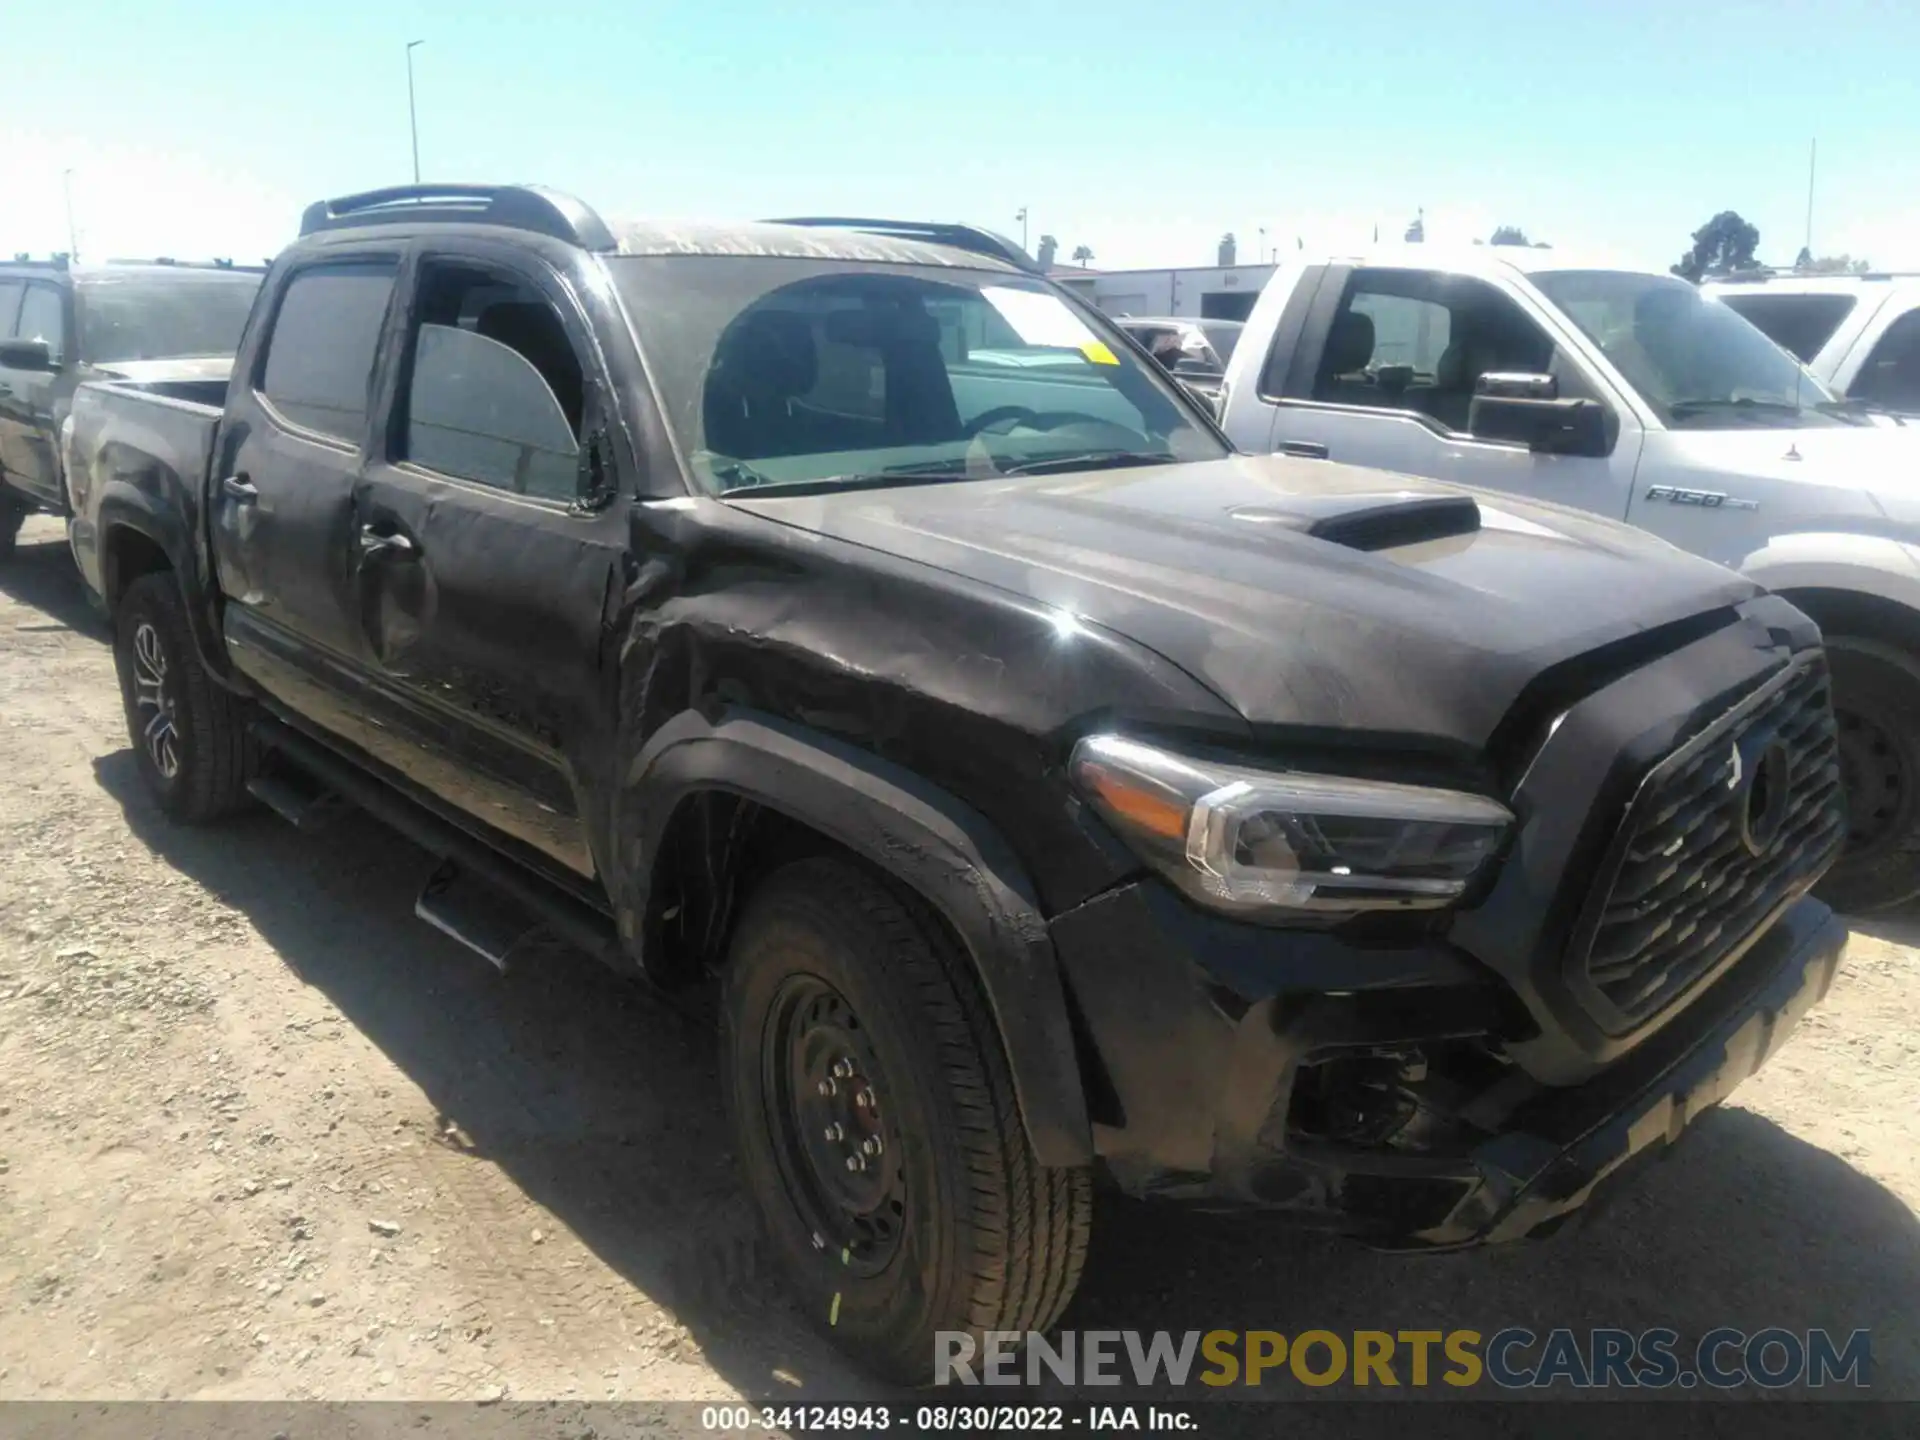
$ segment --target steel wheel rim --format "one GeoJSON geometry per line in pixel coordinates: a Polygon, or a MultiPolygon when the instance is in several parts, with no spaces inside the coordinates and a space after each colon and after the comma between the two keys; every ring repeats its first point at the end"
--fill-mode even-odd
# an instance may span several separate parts
{"type": "Polygon", "coordinates": [[[762,1056],[762,1094],[777,1164],[789,1198],[816,1248],[861,1278],[884,1272],[898,1253],[905,1231],[906,1186],[902,1152],[893,1132],[886,1086],[863,1026],[845,997],[825,980],[809,975],[791,977],[781,988],[771,1009],[762,1056]]]}
{"type": "Polygon", "coordinates": [[[1856,852],[1872,851],[1900,830],[1900,822],[1909,802],[1907,768],[1895,739],[1875,717],[1856,711],[1841,710],[1836,714],[1842,786],[1848,801],[1848,847],[1856,852]]]}
{"type": "Polygon", "coordinates": [[[150,621],[141,621],[135,629],[132,650],[132,673],[136,719],[140,727],[141,741],[150,761],[161,776],[170,781],[178,776],[180,768],[179,741],[174,702],[168,682],[168,667],[165,649],[157,630],[150,621]]]}

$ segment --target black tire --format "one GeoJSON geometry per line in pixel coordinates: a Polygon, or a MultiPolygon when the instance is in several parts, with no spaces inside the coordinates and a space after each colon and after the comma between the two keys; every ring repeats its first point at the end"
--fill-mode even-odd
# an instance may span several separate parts
{"type": "Polygon", "coordinates": [[[745,1174],[777,1254],[810,1317],[850,1356],[887,1379],[916,1386],[932,1382],[937,1332],[1040,1331],[1054,1324],[1075,1290],[1085,1259],[1093,1206],[1088,1172],[1039,1166],[1023,1129],[1000,1039],[971,966],[947,932],[911,898],[850,862],[817,857],[783,867],[753,892],[731,945],[722,1010],[722,1062],[729,1109],[745,1174]],[[838,1156],[865,1158],[869,1141],[882,1146],[860,1176],[843,1174],[838,1156]],[[850,1072],[817,1068],[834,1050],[845,1050],[850,1072]],[[836,1142],[820,1118],[831,1110],[847,1134],[836,1142]],[[826,1077],[846,1087],[831,1097],[819,1093],[826,1077]]]}
{"type": "Polygon", "coordinates": [[[10,560],[16,551],[18,535],[31,508],[9,498],[0,497],[0,561],[10,560]]]}
{"type": "Polygon", "coordinates": [[[1864,913],[1891,908],[1920,896],[1920,660],[1893,645],[1842,634],[1826,635],[1849,811],[1848,848],[1816,890],[1819,896],[1841,912],[1864,913]]]}
{"type": "Polygon", "coordinates": [[[166,571],[140,576],[129,585],[115,610],[115,657],[130,737],[143,777],[163,810],[175,819],[195,823],[212,821],[242,808],[250,801],[246,785],[253,772],[254,747],[248,732],[248,705],[215,683],[203,667],[194,646],[176,576],[166,571]]]}

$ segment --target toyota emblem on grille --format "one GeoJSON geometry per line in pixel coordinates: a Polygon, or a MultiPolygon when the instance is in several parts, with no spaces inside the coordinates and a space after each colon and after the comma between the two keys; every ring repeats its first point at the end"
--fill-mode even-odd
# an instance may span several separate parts
{"type": "Polygon", "coordinates": [[[1728,787],[1735,792],[1739,835],[1749,852],[1756,856],[1764,854],[1778,837],[1787,814],[1790,788],[1789,760],[1785,746],[1772,740],[1754,757],[1745,756],[1736,741],[1732,754],[1732,777],[1728,787]]]}

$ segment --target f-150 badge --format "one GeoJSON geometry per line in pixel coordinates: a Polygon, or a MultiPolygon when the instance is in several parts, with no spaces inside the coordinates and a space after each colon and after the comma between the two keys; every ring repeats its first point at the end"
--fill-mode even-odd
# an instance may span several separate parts
{"type": "Polygon", "coordinates": [[[1717,509],[1758,510],[1758,501],[1731,496],[1723,492],[1715,492],[1660,485],[1648,487],[1645,498],[1650,501],[1664,501],[1672,504],[1717,509]]]}

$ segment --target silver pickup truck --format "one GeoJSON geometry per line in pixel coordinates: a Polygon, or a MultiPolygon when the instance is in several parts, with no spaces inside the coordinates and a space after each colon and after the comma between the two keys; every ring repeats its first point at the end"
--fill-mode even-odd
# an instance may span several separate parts
{"type": "Polygon", "coordinates": [[[61,438],[75,391],[89,380],[123,380],[139,384],[212,385],[216,403],[263,271],[220,262],[203,265],[164,261],[75,266],[58,259],[0,264],[0,560],[10,554],[22,521],[35,510],[71,515],[61,438]]]}

